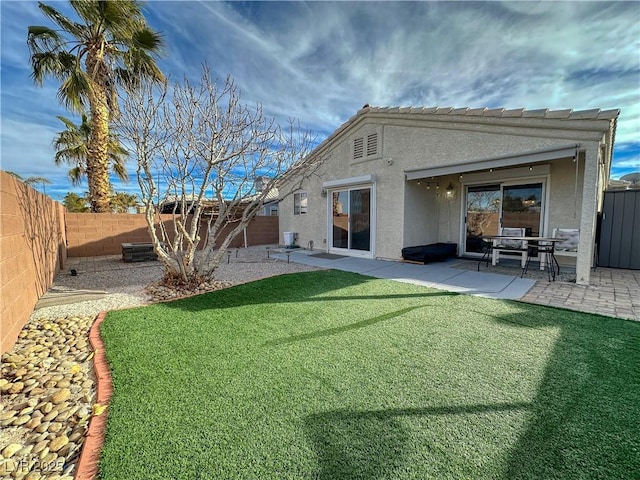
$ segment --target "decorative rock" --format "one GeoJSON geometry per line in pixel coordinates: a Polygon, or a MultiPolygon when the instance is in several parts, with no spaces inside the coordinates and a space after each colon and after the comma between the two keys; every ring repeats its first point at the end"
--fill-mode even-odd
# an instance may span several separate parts
{"type": "Polygon", "coordinates": [[[74,415],[68,410],[67,411],[61,412],[54,420],[54,421],[59,422],[65,422],[74,415]]]}
{"type": "Polygon", "coordinates": [[[47,432],[49,427],[50,423],[49,421],[46,421],[42,423],[35,428],[36,432],[41,433],[47,432]]]}
{"type": "Polygon", "coordinates": [[[2,397],[0,408],[0,427],[11,427],[17,435],[13,441],[27,442],[23,445],[10,445],[0,442],[0,454],[4,448],[11,458],[0,457],[3,471],[13,467],[7,475],[0,473],[0,478],[9,478],[17,480],[65,479],[72,480],[83,444],[95,396],[95,383],[92,379],[90,362],[93,356],[87,335],[94,318],[89,316],[84,317],[30,320],[20,333],[13,351],[2,356],[0,367],[0,390],[2,397]],[[64,471],[60,468],[45,473],[40,469],[46,462],[64,463],[64,471]]]}
{"type": "Polygon", "coordinates": [[[59,404],[67,400],[68,400],[71,395],[71,391],[67,388],[63,388],[57,392],[52,396],[51,401],[54,404],[59,404]]]}
{"type": "Polygon", "coordinates": [[[41,423],[41,417],[35,417],[25,424],[25,427],[30,429],[34,429],[40,425],[41,423]]]}
{"type": "Polygon", "coordinates": [[[89,409],[85,406],[81,407],[76,411],[76,417],[81,418],[88,416],[90,413],[89,409]]]}
{"type": "Polygon", "coordinates": [[[34,445],[27,445],[27,446],[21,449],[17,454],[18,457],[23,457],[29,455],[32,451],[34,447],[34,445]]]}
{"type": "Polygon", "coordinates": [[[76,414],[76,413],[81,407],[80,405],[76,405],[76,406],[71,408],[68,410],[69,414],[70,417],[76,414]]]}
{"type": "Polygon", "coordinates": [[[27,406],[20,411],[19,415],[21,416],[25,415],[29,415],[34,412],[34,407],[28,406],[27,406]]]}
{"type": "Polygon", "coordinates": [[[17,383],[13,383],[11,387],[7,390],[10,394],[14,394],[18,393],[23,390],[25,386],[23,382],[15,382],[17,383]]]}
{"type": "Polygon", "coordinates": [[[51,452],[49,452],[45,457],[41,459],[41,463],[46,464],[52,464],[58,457],[57,453],[51,452]]]}
{"type": "Polygon", "coordinates": [[[39,434],[33,439],[34,444],[35,443],[38,443],[42,441],[46,441],[50,440],[48,438],[49,433],[48,432],[44,432],[39,434]]]}
{"type": "Polygon", "coordinates": [[[5,458],[11,458],[16,452],[20,451],[23,447],[23,445],[17,443],[13,443],[6,446],[2,452],[2,456],[5,458]]]}
{"type": "Polygon", "coordinates": [[[2,421],[11,419],[17,415],[17,411],[13,410],[9,410],[5,412],[4,411],[1,415],[0,413],[0,422],[2,421]]]}
{"type": "Polygon", "coordinates": [[[66,435],[62,435],[56,438],[50,443],[49,448],[51,451],[56,452],[69,443],[69,439],[66,435]]]}
{"type": "Polygon", "coordinates": [[[71,386],[71,382],[67,379],[60,380],[62,381],[57,382],[56,387],[61,388],[68,388],[71,386]]]}
{"type": "Polygon", "coordinates": [[[84,431],[74,430],[72,434],[69,437],[69,441],[72,442],[76,442],[81,438],[83,438],[85,433],[84,431]]]}
{"type": "Polygon", "coordinates": [[[23,425],[30,421],[31,419],[32,418],[28,415],[22,415],[24,416],[20,416],[13,421],[12,424],[12,425],[16,426],[23,425]]]}
{"type": "Polygon", "coordinates": [[[49,454],[50,450],[49,446],[46,446],[39,454],[39,459],[41,460],[49,454]]]}
{"type": "Polygon", "coordinates": [[[34,446],[32,451],[34,454],[38,454],[44,450],[48,445],[49,442],[47,441],[41,441],[34,446]]]}
{"type": "Polygon", "coordinates": [[[60,413],[57,409],[53,409],[52,411],[43,417],[43,421],[49,422],[56,418],[59,413],[60,413]]]}
{"type": "Polygon", "coordinates": [[[51,358],[47,358],[42,361],[42,366],[47,369],[50,368],[55,361],[55,359],[51,358]]]}
{"type": "Polygon", "coordinates": [[[59,457],[67,457],[71,453],[71,449],[76,445],[73,443],[69,442],[64,446],[57,452],[59,457]]]}
{"type": "Polygon", "coordinates": [[[47,430],[54,433],[59,431],[61,430],[63,426],[61,422],[51,422],[47,430]]]}

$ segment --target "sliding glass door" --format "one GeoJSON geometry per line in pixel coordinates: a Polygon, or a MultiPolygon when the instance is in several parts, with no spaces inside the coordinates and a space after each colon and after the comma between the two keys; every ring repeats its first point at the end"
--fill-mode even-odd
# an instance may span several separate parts
{"type": "Polygon", "coordinates": [[[348,251],[370,252],[371,248],[371,187],[357,188],[333,191],[331,195],[332,223],[332,231],[331,248],[348,251]]]}
{"type": "Polygon", "coordinates": [[[540,236],[541,229],[542,197],[543,187],[542,183],[530,183],[532,184],[504,185],[502,191],[502,203],[501,226],[506,227],[525,228],[527,236],[540,236]]]}
{"type": "Polygon", "coordinates": [[[478,254],[483,252],[482,235],[498,235],[501,227],[525,228],[527,235],[540,236],[542,231],[544,205],[543,200],[544,184],[538,182],[512,184],[508,183],[471,186],[466,187],[465,236],[464,242],[466,254],[478,254]]]}
{"type": "Polygon", "coordinates": [[[482,235],[497,235],[499,227],[499,217],[501,198],[501,188],[499,184],[493,185],[471,186],[467,187],[466,204],[466,228],[465,251],[468,253],[483,253],[482,235]]]}

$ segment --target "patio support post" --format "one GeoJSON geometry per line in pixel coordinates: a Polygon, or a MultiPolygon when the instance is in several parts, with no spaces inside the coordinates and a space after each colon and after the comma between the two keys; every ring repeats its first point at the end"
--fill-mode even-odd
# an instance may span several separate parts
{"type": "MultiPolygon", "coordinates": [[[[584,152],[585,159],[583,167],[584,171],[583,179],[582,206],[580,213],[580,235],[579,240],[578,255],[576,259],[576,284],[589,285],[592,264],[594,256],[594,252],[596,228],[596,216],[598,208],[599,169],[598,164],[598,143],[588,143],[584,152]]],[[[580,161],[578,157],[575,161],[580,161]]]]}

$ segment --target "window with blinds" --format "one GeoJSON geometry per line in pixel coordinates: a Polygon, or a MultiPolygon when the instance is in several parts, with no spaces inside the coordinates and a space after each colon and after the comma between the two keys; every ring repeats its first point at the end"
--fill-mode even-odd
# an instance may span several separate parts
{"type": "Polygon", "coordinates": [[[306,215],[308,206],[308,197],[306,192],[299,193],[294,193],[294,215],[306,215]]]}

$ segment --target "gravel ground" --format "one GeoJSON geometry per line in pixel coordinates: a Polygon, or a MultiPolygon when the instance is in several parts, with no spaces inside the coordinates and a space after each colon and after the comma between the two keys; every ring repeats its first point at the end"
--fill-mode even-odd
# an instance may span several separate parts
{"type": "MultiPolygon", "coordinates": [[[[99,300],[85,301],[72,304],[39,308],[33,312],[30,319],[51,318],[79,315],[96,315],[102,311],[126,308],[149,304],[156,300],[145,291],[149,285],[160,280],[162,276],[162,268],[160,262],[123,263],[120,254],[92,259],[69,259],[67,268],[56,276],[52,289],[101,290],[106,292],[105,297],[99,300]],[[78,276],[71,276],[69,272],[70,268],[77,268],[78,276]]],[[[216,271],[215,280],[229,282],[234,285],[282,274],[316,270],[316,268],[292,263],[267,257],[267,249],[263,246],[228,250],[232,253],[229,258],[225,258],[216,271]]]]}

